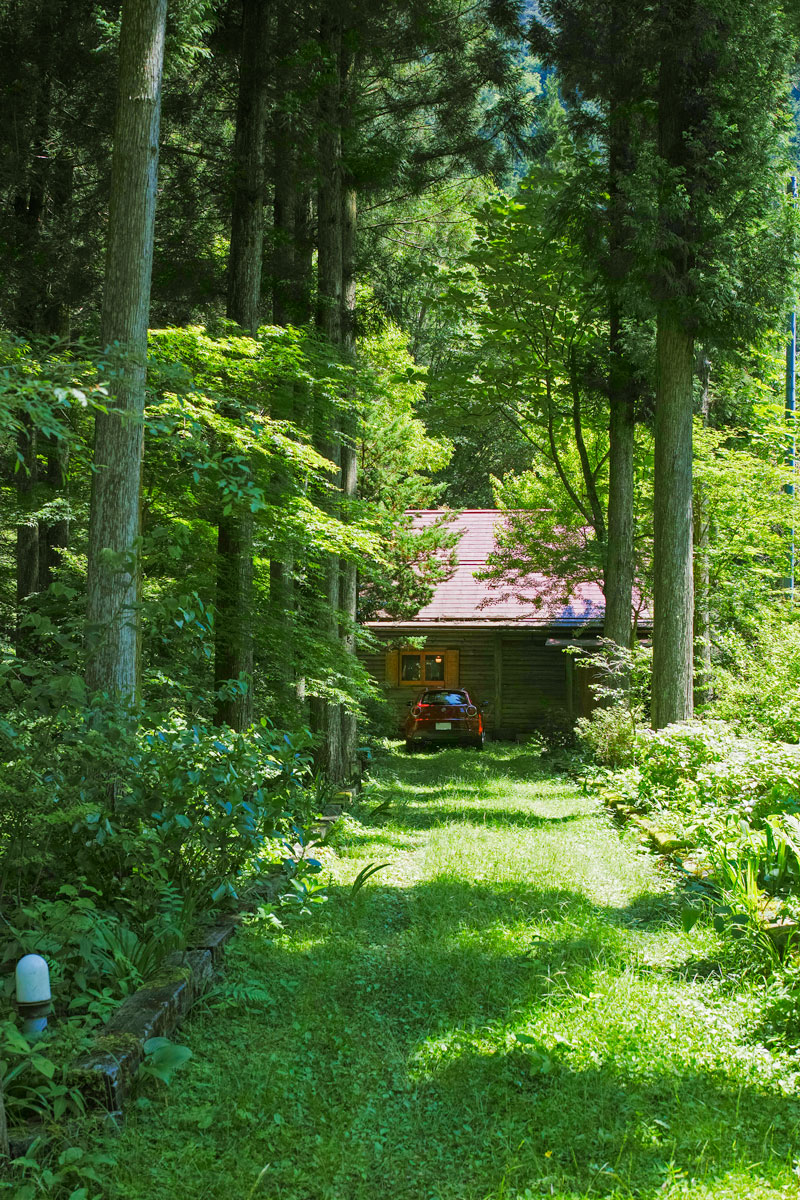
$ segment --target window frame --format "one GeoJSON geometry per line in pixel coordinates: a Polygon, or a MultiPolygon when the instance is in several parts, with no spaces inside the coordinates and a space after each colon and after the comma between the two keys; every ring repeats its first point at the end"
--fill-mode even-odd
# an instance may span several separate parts
{"type": "Polygon", "coordinates": [[[438,684],[444,689],[446,685],[447,662],[445,649],[438,648],[419,650],[408,647],[399,651],[398,668],[398,685],[402,687],[414,687],[418,689],[438,684]],[[441,680],[426,680],[425,675],[425,660],[428,656],[433,657],[441,657],[443,665],[443,674],[441,680]],[[413,680],[403,679],[403,660],[405,656],[420,656],[420,678],[413,680]]]}

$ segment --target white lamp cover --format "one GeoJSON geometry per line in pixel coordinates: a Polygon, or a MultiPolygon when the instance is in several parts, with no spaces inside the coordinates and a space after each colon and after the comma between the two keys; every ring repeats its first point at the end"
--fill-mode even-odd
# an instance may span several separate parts
{"type": "Polygon", "coordinates": [[[51,1000],[51,995],[48,965],[44,958],[36,954],[29,954],[20,959],[16,968],[16,996],[19,1003],[35,1004],[51,1000]]]}

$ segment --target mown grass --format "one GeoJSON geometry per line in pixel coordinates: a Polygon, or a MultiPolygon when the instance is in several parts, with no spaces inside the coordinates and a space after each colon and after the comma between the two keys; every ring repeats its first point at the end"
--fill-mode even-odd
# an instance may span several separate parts
{"type": "Polygon", "coordinates": [[[324,865],[332,900],[304,922],[280,931],[262,917],[242,932],[228,956],[229,989],[193,1018],[183,1034],[195,1057],[165,1095],[149,1091],[116,1143],[117,1165],[106,1186],[111,1200],[195,1198],[217,1200],[520,1200],[543,1196],[672,1197],[763,1200],[798,1195],[797,1138],[800,1111],[793,1059],[768,1050],[757,1040],[763,1005],[759,992],[726,973],[717,938],[708,928],[680,929],[680,883],[568,782],[548,774],[525,748],[499,745],[481,755],[452,749],[409,759],[397,752],[386,757],[372,791],[342,827],[324,865]],[[352,898],[350,887],[362,866],[390,861],[352,898]],[[390,809],[372,818],[370,810],[386,800],[390,809]]]}

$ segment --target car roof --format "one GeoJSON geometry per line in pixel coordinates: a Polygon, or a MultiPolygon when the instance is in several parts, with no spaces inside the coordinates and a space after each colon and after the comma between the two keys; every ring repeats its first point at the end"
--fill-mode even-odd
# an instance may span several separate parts
{"type": "Polygon", "coordinates": [[[430,694],[443,692],[451,694],[458,694],[467,697],[469,694],[466,689],[455,687],[448,687],[441,685],[443,686],[425,688],[420,694],[422,696],[430,694]]]}

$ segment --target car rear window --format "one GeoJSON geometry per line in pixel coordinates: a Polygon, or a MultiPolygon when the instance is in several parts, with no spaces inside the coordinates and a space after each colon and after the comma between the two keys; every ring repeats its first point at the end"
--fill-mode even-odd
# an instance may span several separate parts
{"type": "Polygon", "coordinates": [[[429,691],[424,694],[422,698],[422,703],[426,704],[447,705],[460,705],[467,704],[468,701],[465,693],[441,690],[439,691],[429,691]]]}

